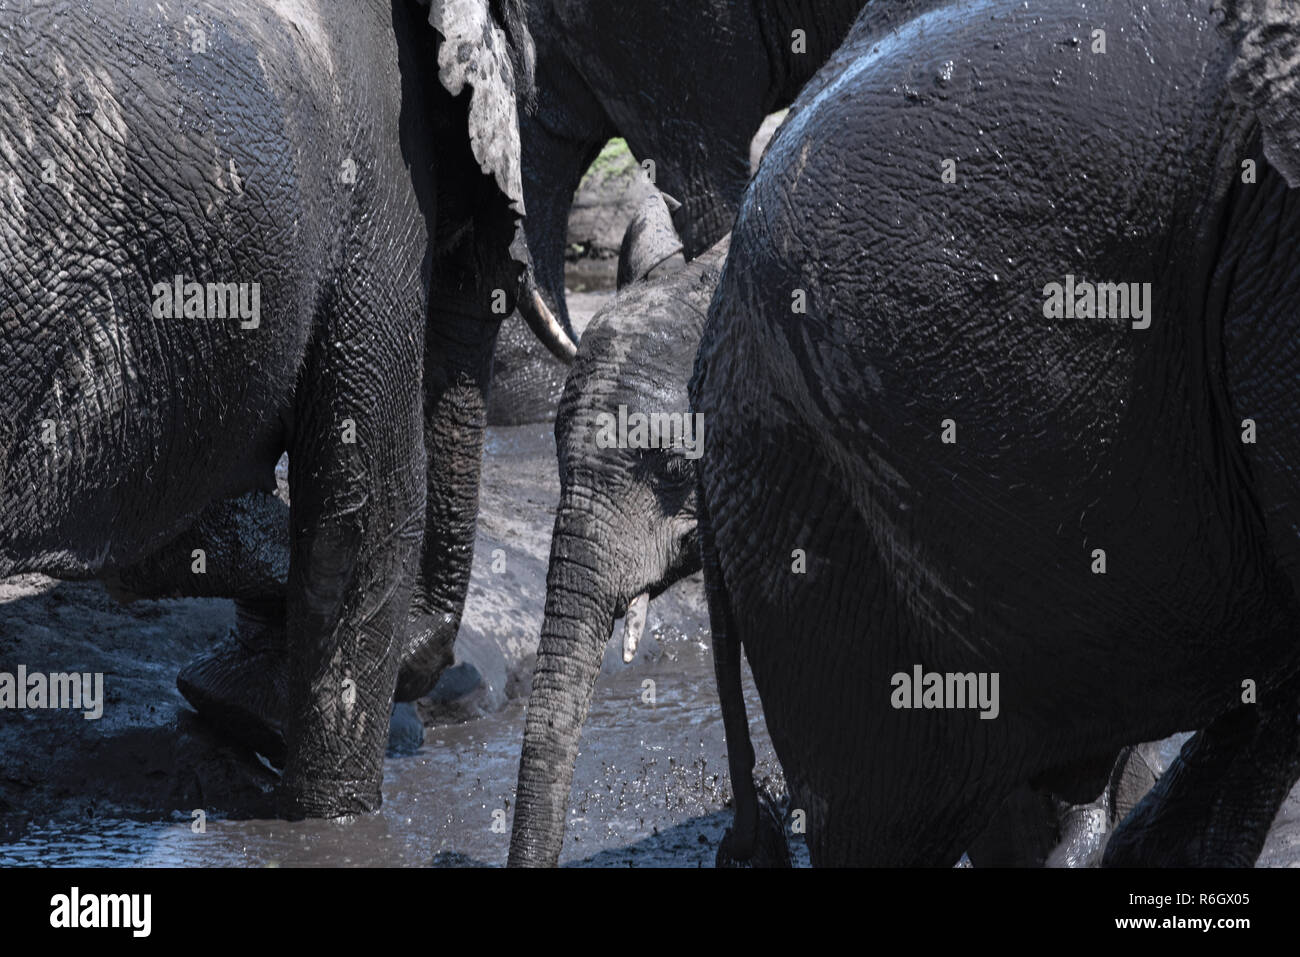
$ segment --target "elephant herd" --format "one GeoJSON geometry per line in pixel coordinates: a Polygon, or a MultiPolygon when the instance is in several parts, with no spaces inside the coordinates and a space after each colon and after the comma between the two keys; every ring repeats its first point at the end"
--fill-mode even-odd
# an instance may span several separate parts
{"type": "Polygon", "coordinates": [[[557,864],[582,727],[615,620],[630,661],[650,599],[703,569],[735,813],[717,863],[788,866],[787,820],[756,782],[741,675],[743,651],[815,865],[952,865],[1026,791],[1077,804],[1097,798],[1130,745],[1200,729],[1108,840],[1108,865],[1251,865],[1300,768],[1300,411],[1284,389],[1300,372],[1300,0],[726,0],[722,2],[559,0],[19,0],[0,9],[0,573],[104,580],[119,597],[220,596],[237,600],[238,632],[181,672],[179,687],[205,718],[283,766],[278,805],[286,818],[347,816],[379,807],[391,707],[427,694],[450,663],[469,583],[494,347],[512,311],[570,371],[554,424],[561,486],[516,791],[510,864],[557,864]],[[611,136],[622,136],[659,189],[627,231],[618,294],[577,339],[564,297],[565,220],[581,174],[611,136]],[[790,107],[752,178],[748,144],[766,115],[790,107]],[[274,496],[276,462],[289,456],[289,507],[274,496]]]}

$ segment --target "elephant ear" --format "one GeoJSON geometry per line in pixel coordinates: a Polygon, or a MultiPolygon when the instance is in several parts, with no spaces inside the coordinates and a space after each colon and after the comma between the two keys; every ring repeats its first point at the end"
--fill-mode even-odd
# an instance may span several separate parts
{"type": "Polygon", "coordinates": [[[616,287],[620,290],[635,282],[648,277],[654,271],[682,252],[684,247],[673,225],[671,214],[682,205],[669,195],[653,189],[645,198],[626,230],[621,244],[617,269],[616,287]]]}
{"type": "Polygon", "coordinates": [[[532,102],[534,49],[521,0],[429,0],[429,22],[443,37],[438,53],[439,81],[454,97],[470,86],[468,123],[471,152],[485,174],[491,175],[517,215],[524,215],[518,106],[532,102]]]}
{"type": "Polygon", "coordinates": [[[1265,156],[1293,188],[1300,187],[1300,0],[1216,0],[1215,7],[1225,16],[1221,28],[1231,39],[1236,52],[1229,73],[1229,85],[1234,98],[1253,113],[1261,124],[1265,156]]]}

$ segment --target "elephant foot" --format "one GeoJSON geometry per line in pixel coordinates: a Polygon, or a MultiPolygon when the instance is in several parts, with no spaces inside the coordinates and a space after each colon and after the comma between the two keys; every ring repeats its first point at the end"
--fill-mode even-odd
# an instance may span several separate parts
{"type": "Polygon", "coordinates": [[[252,620],[241,612],[239,626],[215,647],[189,663],[178,673],[177,686],[181,693],[202,717],[230,737],[252,748],[278,767],[284,767],[286,755],[284,731],[284,704],[288,699],[287,667],[283,629],[279,623],[252,620]]]}
{"type": "Polygon", "coordinates": [[[280,817],[292,821],[314,818],[332,819],[351,818],[378,811],[382,804],[381,789],[377,780],[318,779],[297,781],[286,778],[277,790],[277,812],[280,817]]]}
{"type": "MultiPolygon", "coordinates": [[[[288,700],[288,666],[283,616],[278,610],[238,604],[238,626],[218,644],[186,665],[178,674],[177,688],[201,717],[225,735],[258,752],[277,767],[283,768],[286,760],[284,703],[288,700]]],[[[414,755],[424,741],[424,727],[413,702],[395,703],[390,719],[388,757],[414,755]]]]}
{"type": "Polygon", "coordinates": [[[766,789],[760,787],[757,791],[758,807],[756,831],[752,855],[746,860],[738,860],[733,852],[734,841],[732,828],[727,829],[718,847],[715,864],[719,868],[789,868],[793,866],[784,828],[783,817],[775,800],[766,789]]]}
{"type": "Polygon", "coordinates": [[[389,757],[407,756],[415,754],[423,744],[425,730],[414,702],[395,702],[392,710],[387,751],[389,757]]]}

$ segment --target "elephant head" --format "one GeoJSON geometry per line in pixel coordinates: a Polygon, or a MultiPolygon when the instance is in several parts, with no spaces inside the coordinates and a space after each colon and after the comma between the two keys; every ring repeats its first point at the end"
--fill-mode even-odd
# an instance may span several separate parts
{"type": "MultiPolygon", "coordinates": [[[[566,384],[555,427],[562,490],[552,539],[544,620],[526,722],[510,856],[511,865],[553,865],[557,862],[581,729],[615,618],[624,616],[624,661],[631,661],[643,629],[649,600],[700,567],[695,510],[695,461],[702,451],[703,427],[689,416],[686,386],[710,300],[728,244],[725,238],[706,254],[674,273],[637,282],[623,291],[588,326],[566,384]],[[672,442],[673,422],[682,441],[672,442]]],[[[645,212],[629,227],[628,259],[652,268],[674,253],[677,245],[667,225],[667,208],[661,203],[645,212]],[[654,248],[637,248],[635,235],[654,248]]]]}
{"type": "MultiPolygon", "coordinates": [[[[493,177],[500,192],[508,199],[512,211],[522,217],[525,213],[520,136],[521,114],[535,108],[535,46],[528,28],[524,0],[420,0],[429,6],[429,22],[443,38],[438,50],[438,77],[443,87],[455,97],[469,87],[467,124],[470,148],[483,173],[493,177]]],[[[523,314],[533,332],[556,355],[570,357],[576,349],[571,329],[561,325],[548,309],[523,309],[523,314]]],[[[527,266],[532,262],[521,229],[510,249],[515,260],[527,266]]],[[[524,298],[536,294],[530,289],[522,289],[524,298]]]]}
{"type": "Polygon", "coordinates": [[[1218,0],[1214,7],[1225,16],[1221,28],[1232,40],[1237,52],[1228,79],[1235,100],[1255,114],[1261,126],[1265,156],[1284,177],[1291,188],[1300,187],[1300,35],[1295,28],[1300,19],[1300,3],[1295,0],[1218,0]]]}

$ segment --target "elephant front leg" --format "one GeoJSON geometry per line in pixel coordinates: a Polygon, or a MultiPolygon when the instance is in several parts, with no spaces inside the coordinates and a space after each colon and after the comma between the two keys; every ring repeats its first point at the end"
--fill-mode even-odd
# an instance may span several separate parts
{"type": "Polygon", "coordinates": [[[376,353],[327,357],[305,371],[305,380],[327,386],[304,398],[296,415],[297,433],[290,453],[291,551],[287,601],[288,643],[287,761],[279,797],[285,817],[338,817],[377,809],[381,802],[382,763],[423,512],[420,494],[424,464],[419,434],[418,369],[401,365],[401,355],[376,353]]]}

